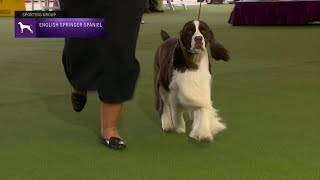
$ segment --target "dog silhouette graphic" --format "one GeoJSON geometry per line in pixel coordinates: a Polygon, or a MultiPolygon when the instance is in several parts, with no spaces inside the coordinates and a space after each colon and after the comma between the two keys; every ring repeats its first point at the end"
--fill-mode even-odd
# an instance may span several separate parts
{"type": "Polygon", "coordinates": [[[24,33],[24,29],[26,29],[32,34],[33,34],[33,30],[31,29],[31,25],[25,25],[20,22],[17,24],[19,24],[21,31],[21,33],[24,33]]]}

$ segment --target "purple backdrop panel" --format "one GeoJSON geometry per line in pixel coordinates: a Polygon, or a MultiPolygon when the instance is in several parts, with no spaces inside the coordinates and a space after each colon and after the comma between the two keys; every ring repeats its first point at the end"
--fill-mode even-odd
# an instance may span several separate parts
{"type": "Polygon", "coordinates": [[[236,2],[235,6],[231,14],[228,22],[233,25],[305,25],[315,21],[320,21],[320,0],[318,1],[293,1],[289,2],[284,1],[256,2],[236,2]]]}

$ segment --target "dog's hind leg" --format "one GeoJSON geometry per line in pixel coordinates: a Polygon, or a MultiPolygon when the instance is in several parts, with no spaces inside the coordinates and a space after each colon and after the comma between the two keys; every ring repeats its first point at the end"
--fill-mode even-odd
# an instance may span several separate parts
{"type": "Polygon", "coordinates": [[[163,102],[163,111],[161,115],[161,119],[162,127],[163,131],[168,132],[175,130],[173,125],[171,111],[169,102],[169,98],[168,91],[167,93],[164,89],[160,88],[160,96],[163,102]]]}
{"type": "Polygon", "coordinates": [[[162,126],[163,131],[168,132],[170,132],[174,130],[174,125],[173,125],[171,113],[170,106],[169,104],[164,102],[163,112],[161,116],[161,120],[162,126]]]}

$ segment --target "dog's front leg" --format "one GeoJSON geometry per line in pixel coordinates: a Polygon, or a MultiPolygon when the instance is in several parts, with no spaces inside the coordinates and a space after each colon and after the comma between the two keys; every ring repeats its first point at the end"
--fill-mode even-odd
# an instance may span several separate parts
{"type": "Polygon", "coordinates": [[[186,132],[186,128],[185,121],[183,117],[183,111],[181,107],[176,106],[173,111],[173,123],[175,128],[178,133],[184,133],[186,132]]]}
{"type": "Polygon", "coordinates": [[[195,139],[198,140],[199,140],[199,132],[198,134],[199,130],[200,114],[200,110],[198,109],[194,109],[189,112],[190,117],[193,122],[192,127],[192,129],[189,135],[190,137],[195,139]]]}
{"type": "Polygon", "coordinates": [[[211,122],[210,120],[212,111],[211,108],[200,108],[198,111],[199,115],[198,113],[199,119],[198,118],[199,124],[198,131],[198,140],[202,142],[206,142],[208,143],[212,141],[213,140],[213,136],[211,132],[211,122]]]}
{"type": "Polygon", "coordinates": [[[186,132],[186,128],[185,123],[183,116],[183,109],[182,107],[178,105],[177,101],[175,101],[175,98],[170,98],[171,102],[171,108],[173,124],[176,130],[176,132],[180,133],[184,133],[186,132]]]}

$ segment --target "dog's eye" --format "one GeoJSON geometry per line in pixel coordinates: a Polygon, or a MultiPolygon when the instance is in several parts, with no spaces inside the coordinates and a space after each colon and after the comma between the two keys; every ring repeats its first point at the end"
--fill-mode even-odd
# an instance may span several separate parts
{"type": "Polygon", "coordinates": [[[188,32],[187,33],[190,35],[192,35],[193,31],[190,29],[186,31],[188,32]]]}
{"type": "Polygon", "coordinates": [[[201,33],[202,33],[206,34],[207,32],[207,30],[203,29],[202,28],[201,33]]]}

